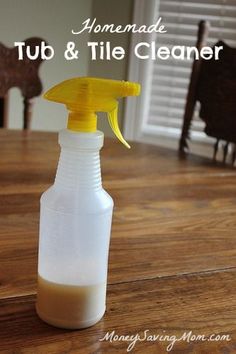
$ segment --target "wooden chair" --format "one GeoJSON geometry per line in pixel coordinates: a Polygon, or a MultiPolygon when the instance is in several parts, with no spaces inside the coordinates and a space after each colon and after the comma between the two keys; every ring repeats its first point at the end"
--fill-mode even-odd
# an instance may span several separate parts
{"type": "Polygon", "coordinates": [[[35,37],[25,40],[25,46],[23,49],[23,60],[18,60],[18,48],[8,48],[1,43],[0,44],[0,127],[6,128],[8,124],[8,105],[9,101],[8,96],[8,92],[12,87],[16,87],[20,89],[23,99],[23,129],[27,130],[30,128],[30,124],[32,111],[32,99],[37,96],[42,92],[42,84],[38,74],[39,67],[42,61],[40,57],[35,60],[31,60],[26,57],[26,46],[30,46],[31,53],[34,53],[36,46],[40,46],[43,39],[35,37]]]}
{"type": "MultiPolygon", "coordinates": [[[[215,46],[223,46],[223,50],[220,53],[219,60],[214,60],[214,58],[210,60],[194,60],[192,70],[185,108],[181,138],[179,144],[179,151],[184,154],[188,149],[189,131],[196,103],[198,100],[200,103],[200,117],[205,123],[205,133],[209,136],[216,138],[216,142],[214,146],[214,151],[213,158],[215,161],[220,140],[224,140],[223,159],[225,163],[230,142],[233,147],[231,158],[231,163],[234,164],[236,156],[236,65],[236,49],[230,47],[221,40],[215,46]]],[[[196,46],[199,49],[206,45],[210,24],[204,20],[199,23],[198,37],[196,46]]]]}

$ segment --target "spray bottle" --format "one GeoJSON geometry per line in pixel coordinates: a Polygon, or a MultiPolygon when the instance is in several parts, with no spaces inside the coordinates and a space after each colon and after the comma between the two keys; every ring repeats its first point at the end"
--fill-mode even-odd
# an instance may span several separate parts
{"type": "Polygon", "coordinates": [[[50,89],[44,96],[48,100],[65,104],[69,112],[67,129],[59,131],[59,143],[61,147],[61,151],[54,184],[42,195],[40,202],[40,225],[38,271],[38,289],[36,309],[40,318],[46,322],[58,327],[73,329],[85,328],[96,324],[103,316],[105,311],[108,257],[113,205],[113,200],[102,187],[99,151],[103,145],[104,136],[102,132],[97,130],[97,117],[96,112],[107,112],[110,125],[116,136],[125,146],[129,148],[120,131],[117,120],[118,104],[117,98],[139,95],[140,87],[137,83],[83,77],[67,80],[50,89]]]}

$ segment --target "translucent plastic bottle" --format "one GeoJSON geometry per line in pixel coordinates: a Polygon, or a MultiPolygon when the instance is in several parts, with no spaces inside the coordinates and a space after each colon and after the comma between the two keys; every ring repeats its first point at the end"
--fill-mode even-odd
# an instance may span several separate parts
{"type": "Polygon", "coordinates": [[[59,142],[61,146],[61,153],[54,185],[47,190],[41,197],[40,234],[38,274],[38,286],[37,311],[42,319],[53,325],[66,328],[81,328],[93,325],[102,317],[105,311],[108,254],[113,204],[113,200],[102,187],[101,180],[99,151],[103,144],[103,133],[98,131],[94,133],[81,134],[64,130],[59,133],[59,142]]]}
{"type": "MultiPolygon", "coordinates": [[[[59,133],[59,143],[61,147],[61,152],[54,184],[41,196],[38,272],[38,289],[36,309],[40,318],[46,322],[55,326],[72,329],[89,327],[99,321],[105,312],[108,256],[113,205],[113,200],[102,187],[99,151],[103,145],[103,133],[95,129],[94,122],[96,115],[90,111],[96,110],[97,99],[92,100],[87,96],[94,94],[94,80],[95,86],[99,83],[99,79],[77,79],[71,80],[64,82],[46,94],[47,98],[60,102],[64,102],[70,110],[68,128],[59,133]],[[73,97],[75,91],[80,93],[73,97]]],[[[120,86],[119,95],[123,96],[137,92],[129,82],[130,92],[127,91],[127,83],[107,80],[100,80],[101,86],[100,99],[104,98],[100,106],[100,110],[111,101],[113,85],[117,95],[117,85],[120,86]]],[[[113,129],[116,133],[120,134],[116,120],[118,118],[113,115],[113,129]]],[[[118,110],[114,106],[114,98],[112,108],[118,110]]]]}

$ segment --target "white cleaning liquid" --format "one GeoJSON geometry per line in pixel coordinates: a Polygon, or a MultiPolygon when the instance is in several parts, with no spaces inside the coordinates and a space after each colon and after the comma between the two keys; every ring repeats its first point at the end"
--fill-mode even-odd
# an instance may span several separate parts
{"type": "Polygon", "coordinates": [[[59,327],[71,329],[84,328],[89,327],[101,319],[105,311],[106,283],[85,286],[67,285],[59,284],[48,281],[39,276],[38,281],[37,312],[44,321],[52,325],[59,327]]]}

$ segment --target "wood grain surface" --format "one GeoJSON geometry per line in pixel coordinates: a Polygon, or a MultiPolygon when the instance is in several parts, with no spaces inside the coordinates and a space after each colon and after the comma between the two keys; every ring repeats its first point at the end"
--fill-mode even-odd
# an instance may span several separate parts
{"type": "MultiPolygon", "coordinates": [[[[148,145],[134,143],[131,150],[127,150],[115,141],[107,139],[102,154],[103,187],[114,197],[115,205],[109,263],[107,310],[105,317],[95,326],[85,330],[73,331],[57,329],[43,323],[35,313],[39,203],[40,195],[54,180],[59,151],[56,134],[50,133],[6,131],[2,130],[0,134],[0,285],[0,353],[50,354],[75,353],[126,353],[129,341],[100,341],[106,333],[114,330],[117,335],[144,335],[144,331],[150,335],[163,334],[180,337],[184,332],[198,335],[227,334],[231,336],[231,341],[177,341],[170,352],[176,354],[194,353],[224,354],[236,352],[236,170],[220,165],[215,165],[209,160],[189,155],[186,160],[179,159],[176,152],[148,145]]],[[[130,353],[167,353],[168,341],[138,341],[130,353]]]]}

